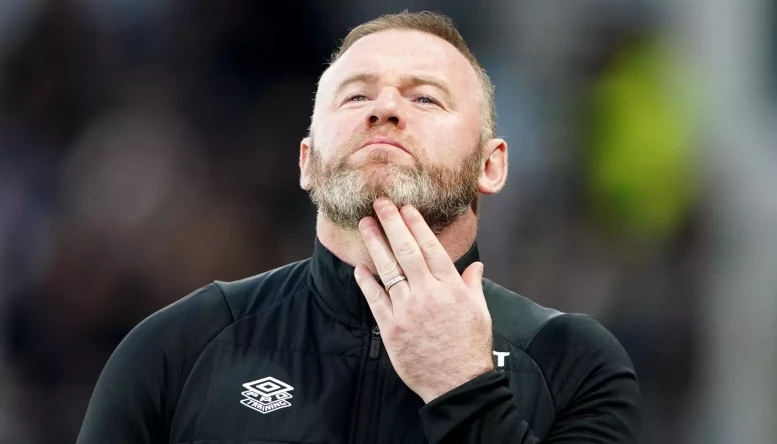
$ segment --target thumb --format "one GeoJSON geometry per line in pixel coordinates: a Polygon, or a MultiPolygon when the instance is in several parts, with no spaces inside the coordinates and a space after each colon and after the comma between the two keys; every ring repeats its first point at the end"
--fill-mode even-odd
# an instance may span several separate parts
{"type": "Polygon", "coordinates": [[[479,262],[475,262],[465,269],[462,274],[462,278],[467,286],[469,288],[474,291],[482,291],[482,282],[484,267],[483,263],[479,262]]]}

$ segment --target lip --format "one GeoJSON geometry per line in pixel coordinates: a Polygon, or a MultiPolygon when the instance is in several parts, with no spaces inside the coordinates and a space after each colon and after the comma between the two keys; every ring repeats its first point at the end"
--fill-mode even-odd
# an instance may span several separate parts
{"type": "Polygon", "coordinates": [[[382,144],[391,145],[401,149],[406,152],[408,152],[407,149],[398,142],[393,139],[385,137],[381,137],[379,138],[375,138],[368,141],[361,146],[360,149],[364,148],[370,145],[377,144],[382,144]]]}

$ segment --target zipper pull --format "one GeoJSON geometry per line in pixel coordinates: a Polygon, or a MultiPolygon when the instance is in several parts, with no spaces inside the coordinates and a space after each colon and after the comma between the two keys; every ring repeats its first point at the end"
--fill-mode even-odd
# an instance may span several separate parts
{"type": "Polygon", "coordinates": [[[376,325],[372,331],[372,335],[370,351],[370,358],[377,359],[379,355],[380,349],[381,340],[380,335],[380,328],[376,325]]]}

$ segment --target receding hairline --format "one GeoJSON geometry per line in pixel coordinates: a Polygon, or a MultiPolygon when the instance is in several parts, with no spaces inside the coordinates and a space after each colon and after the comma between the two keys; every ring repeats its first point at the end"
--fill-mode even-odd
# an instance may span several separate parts
{"type": "MultiPolygon", "coordinates": [[[[451,19],[445,15],[426,11],[414,13],[404,11],[398,14],[385,15],[364,23],[350,30],[342,42],[341,46],[332,54],[327,67],[320,76],[317,84],[316,103],[319,95],[321,84],[334,65],[352,46],[365,37],[387,31],[413,31],[433,36],[448,43],[467,61],[474,73],[480,87],[478,95],[481,101],[481,138],[485,140],[496,137],[496,115],[494,95],[494,87],[486,71],[471,51],[451,19]]],[[[311,130],[313,121],[311,118],[311,130]]]]}
{"type": "MultiPolygon", "coordinates": [[[[436,35],[422,31],[413,29],[388,29],[382,30],[363,36],[351,44],[347,49],[349,50],[359,42],[366,38],[392,32],[408,32],[429,37],[430,36],[443,43],[446,44],[454,50],[462,57],[464,62],[469,66],[476,82],[480,87],[480,96],[484,101],[486,98],[482,86],[482,81],[479,76],[477,67],[473,65],[471,61],[467,59],[466,55],[461,53],[455,46],[448,41],[436,35]]],[[[341,60],[347,52],[347,50],[339,54],[337,58],[330,61],[328,65],[319,78],[317,84],[318,88],[329,72],[334,68],[335,64],[341,60]]],[[[428,76],[421,74],[408,74],[407,76],[415,77],[426,80],[430,80],[430,84],[448,84],[442,79],[433,80],[434,76],[428,76]]],[[[351,76],[365,77],[371,75],[370,70],[364,70],[351,76]]]]}

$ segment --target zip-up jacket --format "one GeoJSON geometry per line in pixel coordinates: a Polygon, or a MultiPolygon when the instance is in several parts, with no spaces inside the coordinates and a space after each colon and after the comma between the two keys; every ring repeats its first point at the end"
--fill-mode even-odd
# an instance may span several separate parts
{"type": "MultiPolygon", "coordinates": [[[[365,299],[353,276],[353,268],[336,257],[316,239],[312,257],[238,282],[214,282],[146,318],[125,337],[108,361],[96,385],[78,439],[78,444],[107,444],[338,443],[635,443],[639,421],[639,387],[631,362],[619,342],[591,317],[544,308],[484,278],[483,288],[493,325],[494,368],[426,404],[404,384],[393,368],[365,299]]],[[[454,264],[460,273],[479,258],[476,244],[454,264]]]]}

